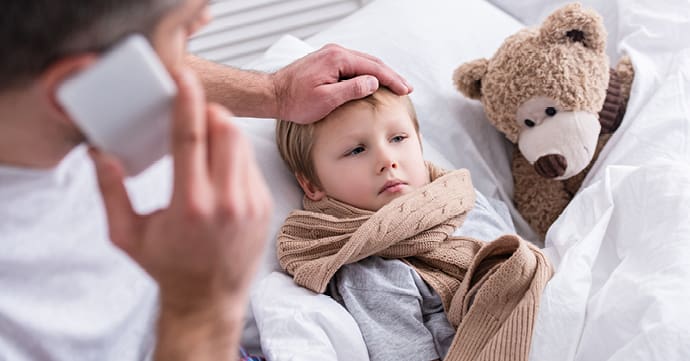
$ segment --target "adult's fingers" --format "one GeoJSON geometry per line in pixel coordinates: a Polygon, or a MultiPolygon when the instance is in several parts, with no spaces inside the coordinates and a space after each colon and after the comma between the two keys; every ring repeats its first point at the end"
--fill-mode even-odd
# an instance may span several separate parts
{"type": "Polygon", "coordinates": [[[125,188],[123,171],[116,159],[95,149],[91,148],[89,154],[94,162],[99,186],[105,207],[109,229],[110,238],[113,243],[135,259],[137,258],[135,252],[138,239],[137,225],[139,217],[134,211],[125,188]]]}
{"type": "Polygon", "coordinates": [[[206,104],[201,83],[192,71],[183,67],[173,75],[178,88],[178,92],[174,106],[171,147],[174,167],[174,185],[173,198],[181,196],[186,198],[200,189],[208,174],[207,155],[207,137],[206,104]]]}
{"type": "Polygon", "coordinates": [[[252,266],[249,266],[249,270],[253,274],[256,270],[261,255],[264,249],[273,208],[273,203],[270,191],[255,159],[252,151],[247,154],[247,167],[246,171],[243,175],[243,181],[251,190],[251,192],[245,192],[244,198],[246,199],[248,205],[246,213],[254,219],[252,229],[253,235],[248,235],[250,243],[245,247],[246,257],[254,257],[255,259],[252,266]]]}
{"type": "Polygon", "coordinates": [[[363,75],[371,75],[377,78],[380,84],[386,86],[398,95],[404,95],[409,94],[412,90],[412,86],[400,75],[389,67],[380,59],[371,55],[361,52],[336,46],[328,46],[327,50],[335,53],[340,52],[344,52],[339,55],[331,56],[332,59],[341,60],[341,64],[337,64],[343,77],[351,77],[363,75]]]}
{"type": "Polygon", "coordinates": [[[209,152],[210,172],[219,202],[225,202],[225,208],[232,202],[236,207],[240,205],[242,192],[247,192],[247,185],[241,184],[242,174],[246,172],[246,160],[249,144],[243,138],[236,126],[232,124],[230,113],[223,107],[217,104],[210,104],[208,108],[209,136],[209,152]]]}
{"type": "Polygon", "coordinates": [[[320,117],[326,116],[330,110],[343,104],[348,101],[365,97],[371,94],[377,90],[379,86],[379,81],[374,76],[366,75],[362,75],[353,78],[330,84],[320,85],[321,93],[328,97],[325,102],[321,103],[325,106],[330,108],[322,110],[324,114],[320,117]]]}
{"type": "Polygon", "coordinates": [[[256,194],[260,213],[263,213],[267,226],[271,216],[273,208],[273,198],[265,179],[254,156],[254,152],[250,152],[249,155],[248,170],[246,173],[246,180],[248,184],[252,185],[255,190],[255,196],[256,194]]]}

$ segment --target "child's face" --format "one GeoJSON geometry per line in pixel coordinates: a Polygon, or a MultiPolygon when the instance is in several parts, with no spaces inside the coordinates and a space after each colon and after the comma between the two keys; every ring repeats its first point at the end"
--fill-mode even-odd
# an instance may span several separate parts
{"type": "Polygon", "coordinates": [[[375,211],[394,199],[428,183],[429,179],[428,172],[423,159],[420,141],[409,114],[401,101],[395,98],[388,98],[375,108],[370,104],[363,102],[350,103],[338,109],[318,124],[315,130],[312,152],[315,171],[321,183],[321,187],[316,187],[299,177],[300,184],[309,198],[316,200],[328,196],[359,208],[375,211]]]}

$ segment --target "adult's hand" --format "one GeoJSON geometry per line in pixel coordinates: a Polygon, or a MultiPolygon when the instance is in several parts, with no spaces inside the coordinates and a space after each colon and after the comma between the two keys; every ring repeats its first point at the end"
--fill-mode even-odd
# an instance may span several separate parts
{"type": "Polygon", "coordinates": [[[378,89],[379,85],[384,85],[399,95],[405,95],[412,91],[412,87],[402,77],[387,66],[379,59],[370,55],[333,44],[328,44],[320,49],[284,67],[272,75],[275,88],[278,117],[282,120],[287,120],[303,124],[316,121],[324,117],[337,107],[348,101],[368,96],[378,89]]]}
{"type": "Polygon", "coordinates": [[[123,172],[118,162],[106,154],[91,150],[107,214],[111,240],[144,268],[160,285],[161,308],[158,329],[156,358],[163,360],[215,360],[236,358],[248,290],[262,251],[272,207],[270,194],[256,164],[249,143],[231,123],[231,115],[221,106],[206,103],[199,81],[191,71],[182,68],[175,77],[179,91],[176,101],[172,131],[172,150],[174,169],[173,193],[169,207],[147,215],[137,215],[133,209],[123,183],[123,172]]]}

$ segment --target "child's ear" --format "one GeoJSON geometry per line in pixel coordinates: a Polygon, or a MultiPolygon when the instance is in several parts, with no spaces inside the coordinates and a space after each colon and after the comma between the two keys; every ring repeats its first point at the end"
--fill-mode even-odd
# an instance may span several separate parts
{"type": "Polygon", "coordinates": [[[327,193],[321,189],[308,180],[304,175],[300,174],[295,174],[297,180],[300,186],[305,194],[310,200],[314,201],[318,201],[324,198],[327,193]]]}

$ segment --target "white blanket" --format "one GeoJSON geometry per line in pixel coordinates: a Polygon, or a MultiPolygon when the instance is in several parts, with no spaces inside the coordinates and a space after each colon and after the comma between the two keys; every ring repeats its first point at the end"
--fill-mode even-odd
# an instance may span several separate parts
{"type": "Polygon", "coordinates": [[[690,360],[690,311],[688,307],[690,270],[690,165],[679,163],[670,163],[665,165],[637,167],[613,166],[606,168],[601,179],[580,193],[550,230],[547,243],[550,258],[557,266],[557,271],[545,290],[534,333],[531,360],[690,360]]]}

